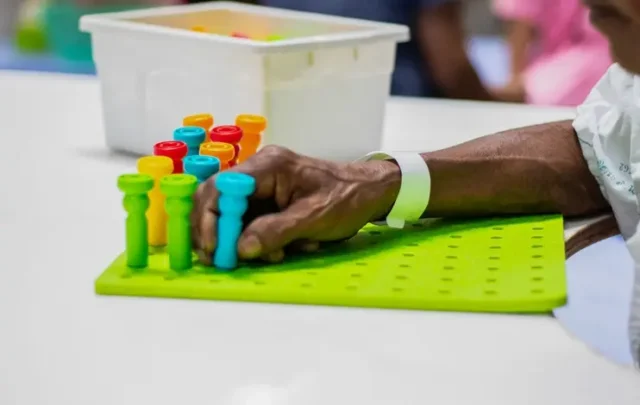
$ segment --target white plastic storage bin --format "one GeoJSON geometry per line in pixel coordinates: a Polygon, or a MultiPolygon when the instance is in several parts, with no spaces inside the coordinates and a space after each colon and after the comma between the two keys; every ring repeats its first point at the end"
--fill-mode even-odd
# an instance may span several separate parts
{"type": "Polygon", "coordinates": [[[149,155],[154,144],[170,138],[184,116],[204,112],[213,114],[216,125],[234,123],[236,115],[243,113],[263,114],[269,122],[262,143],[281,145],[303,154],[326,159],[343,160],[353,159],[380,147],[385,106],[389,93],[397,43],[408,40],[410,31],[404,26],[358,20],[227,2],[208,3],[85,16],[80,21],[81,30],[91,33],[94,58],[101,84],[107,145],[113,149],[149,155]],[[231,37],[231,32],[241,32],[252,39],[231,37]],[[264,40],[270,35],[279,35],[285,39],[274,41],[264,40]],[[193,26],[206,27],[207,33],[192,31],[193,26]]]}

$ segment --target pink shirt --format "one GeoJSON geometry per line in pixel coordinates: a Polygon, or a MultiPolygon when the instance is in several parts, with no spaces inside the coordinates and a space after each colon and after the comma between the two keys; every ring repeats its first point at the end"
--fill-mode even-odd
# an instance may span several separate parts
{"type": "Polygon", "coordinates": [[[582,103],[591,89],[603,75],[612,63],[606,39],[590,25],[587,9],[577,0],[493,0],[496,13],[505,20],[528,21],[536,27],[538,41],[532,49],[532,58],[524,76],[528,102],[535,104],[562,105],[574,106],[582,103]]]}

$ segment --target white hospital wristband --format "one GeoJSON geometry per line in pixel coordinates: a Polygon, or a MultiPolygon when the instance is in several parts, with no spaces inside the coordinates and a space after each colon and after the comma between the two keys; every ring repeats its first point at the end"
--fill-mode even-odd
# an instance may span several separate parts
{"type": "Polygon", "coordinates": [[[387,226],[394,228],[403,228],[406,222],[411,222],[419,220],[426,209],[429,202],[431,189],[431,181],[430,172],[427,165],[420,154],[413,152],[392,152],[376,151],[368,154],[358,161],[385,160],[394,160],[400,168],[402,178],[399,192],[395,202],[391,210],[386,219],[387,226]]]}

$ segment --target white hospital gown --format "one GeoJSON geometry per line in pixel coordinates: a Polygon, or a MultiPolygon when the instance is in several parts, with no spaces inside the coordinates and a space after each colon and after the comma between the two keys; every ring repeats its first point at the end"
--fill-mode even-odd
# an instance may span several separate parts
{"type": "Polygon", "coordinates": [[[631,350],[637,367],[640,368],[640,231],[640,199],[635,190],[640,190],[640,76],[632,75],[618,65],[613,65],[595,87],[582,105],[578,107],[577,114],[573,126],[577,133],[583,153],[591,171],[597,180],[604,195],[610,204],[635,263],[635,278],[633,295],[629,328],[631,350]]]}

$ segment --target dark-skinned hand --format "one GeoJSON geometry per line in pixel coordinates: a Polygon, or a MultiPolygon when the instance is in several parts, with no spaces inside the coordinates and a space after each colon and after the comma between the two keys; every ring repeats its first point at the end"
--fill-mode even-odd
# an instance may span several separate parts
{"type": "MultiPolygon", "coordinates": [[[[397,195],[401,179],[398,167],[393,162],[381,161],[344,163],[331,162],[302,156],[281,147],[267,146],[246,161],[230,170],[254,176],[256,183],[256,191],[249,199],[249,207],[243,219],[244,229],[238,241],[238,255],[241,260],[261,259],[270,262],[276,262],[283,259],[288,249],[298,249],[304,251],[314,251],[321,243],[344,240],[351,237],[368,222],[382,219],[391,208],[397,195]]],[[[214,177],[199,186],[194,199],[194,209],[192,215],[192,231],[194,246],[204,264],[211,264],[211,257],[216,245],[216,230],[218,214],[218,193],[214,185],[214,177]]]]}

